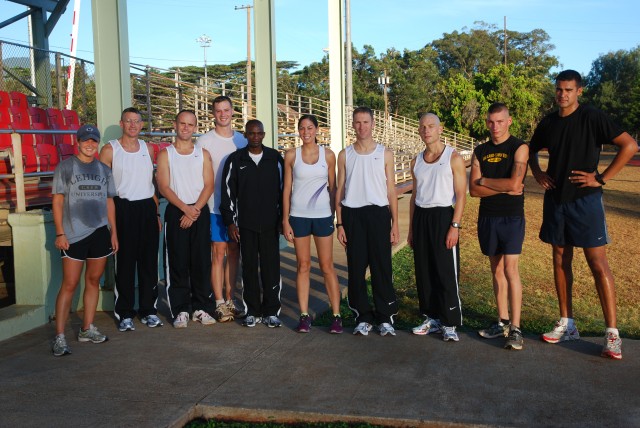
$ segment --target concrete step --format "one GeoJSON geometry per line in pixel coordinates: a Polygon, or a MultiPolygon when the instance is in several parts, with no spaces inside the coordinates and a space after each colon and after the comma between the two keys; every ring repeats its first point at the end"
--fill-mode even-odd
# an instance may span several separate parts
{"type": "Polygon", "coordinates": [[[45,309],[44,305],[11,305],[0,309],[0,341],[1,341],[41,326],[49,321],[45,309]]]}

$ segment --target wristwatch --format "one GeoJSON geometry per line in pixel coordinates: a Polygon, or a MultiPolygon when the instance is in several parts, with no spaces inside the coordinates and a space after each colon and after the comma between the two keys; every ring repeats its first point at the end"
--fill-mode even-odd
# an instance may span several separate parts
{"type": "Polygon", "coordinates": [[[597,172],[596,172],[594,176],[595,180],[600,184],[601,184],[603,187],[606,183],[603,178],[601,174],[597,172]]]}
{"type": "Polygon", "coordinates": [[[456,222],[452,222],[451,225],[451,227],[455,228],[460,229],[462,228],[461,224],[456,222]]]}

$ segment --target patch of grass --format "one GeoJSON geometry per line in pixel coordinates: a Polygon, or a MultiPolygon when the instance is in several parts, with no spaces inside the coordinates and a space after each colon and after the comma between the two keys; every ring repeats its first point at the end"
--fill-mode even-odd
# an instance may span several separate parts
{"type": "Polygon", "coordinates": [[[331,428],[384,428],[380,425],[374,425],[366,423],[329,422],[320,422],[314,423],[310,422],[298,423],[259,422],[244,422],[225,420],[212,420],[196,419],[185,425],[185,428],[271,428],[331,428]]]}
{"type": "MultiPolygon", "coordinates": [[[[622,337],[640,339],[640,295],[637,291],[637,284],[640,277],[640,228],[640,166],[627,166],[615,178],[607,183],[604,195],[608,229],[612,242],[607,248],[608,259],[616,284],[618,326],[622,337]]],[[[528,176],[525,183],[526,188],[525,199],[526,234],[520,261],[520,271],[523,287],[522,328],[527,333],[540,334],[550,329],[559,317],[551,260],[551,247],[538,239],[539,228],[542,222],[542,204],[543,192],[532,177],[528,176]]],[[[497,317],[488,258],[481,253],[477,239],[476,223],[480,199],[468,197],[463,219],[466,228],[461,230],[460,243],[461,264],[460,287],[464,324],[462,331],[478,330],[485,327],[497,317]]],[[[574,316],[583,336],[601,336],[605,327],[602,312],[592,276],[581,249],[575,249],[573,267],[574,276],[573,297],[574,316]]],[[[394,326],[398,329],[409,329],[422,321],[418,308],[412,249],[405,247],[393,257],[394,283],[399,303],[399,312],[394,326]]],[[[345,300],[340,304],[345,327],[354,327],[353,317],[345,300]]],[[[326,313],[316,319],[314,324],[328,326],[331,321],[330,313],[326,313]]],[[[605,154],[598,170],[603,171],[614,156],[605,154]]]]}

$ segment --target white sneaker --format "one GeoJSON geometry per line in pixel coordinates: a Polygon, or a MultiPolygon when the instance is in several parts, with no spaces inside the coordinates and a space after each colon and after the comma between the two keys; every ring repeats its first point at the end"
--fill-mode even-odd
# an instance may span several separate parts
{"type": "Polygon", "coordinates": [[[180,312],[173,322],[174,329],[175,328],[186,328],[189,320],[189,314],[186,312],[180,312]]]}
{"type": "Polygon", "coordinates": [[[396,334],[394,327],[391,324],[387,323],[381,323],[378,327],[379,332],[381,336],[385,336],[388,334],[395,336],[396,334]]]}
{"type": "Polygon", "coordinates": [[[573,325],[570,327],[567,325],[562,324],[558,321],[551,332],[545,333],[541,336],[542,340],[546,342],[554,344],[559,342],[575,340],[579,340],[580,338],[577,328],[573,325]]]}
{"type": "Polygon", "coordinates": [[[216,323],[216,320],[209,314],[206,311],[202,310],[195,310],[192,316],[192,321],[197,321],[204,325],[211,325],[216,323]]]}
{"type": "Polygon", "coordinates": [[[450,326],[442,326],[443,334],[443,340],[446,341],[450,341],[458,342],[459,338],[456,331],[456,327],[454,326],[448,327],[450,326]]]}
{"type": "Polygon", "coordinates": [[[417,326],[412,329],[412,333],[418,335],[427,335],[433,333],[441,333],[441,326],[439,320],[432,319],[427,316],[423,322],[423,323],[417,326]]]}
{"type": "Polygon", "coordinates": [[[367,336],[370,331],[371,331],[373,327],[370,323],[362,322],[358,324],[354,330],[353,335],[358,335],[367,336]]]}

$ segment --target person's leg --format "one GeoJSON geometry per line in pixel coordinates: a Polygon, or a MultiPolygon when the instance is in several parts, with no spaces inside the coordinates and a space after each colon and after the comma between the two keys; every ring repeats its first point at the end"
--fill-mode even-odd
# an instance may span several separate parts
{"type": "Polygon", "coordinates": [[[261,311],[261,305],[258,270],[258,234],[248,229],[240,229],[240,248],[243,264],[242,273],[244,288],[243,286],[242,298],[247,311],[247,315],[257,317],[262,316],[261,311]]]}
{"type": "Polygon", "coordinates": [[[168,272],[167,279],[167,294],[171,318],[176,318],[181,312],[185,312],[191,315],[191,309],[189,279],[189,231],[181,228],[179,224],[182,213],[177,207],[170,204],[166,207],[165,216],[165,225],[164,229],[165,239],[165,261],[168,272]]]}
{"type": "Polygon", "coordinates": [[[92,259],[87,259],[86,262],[85,277],[85,287],[83,297],[84,310],[83,323],[83,329],[86,330],[90,327],[94,320],[99,298],[100,286],[99,280],[104,272],[107,258],[103,256],[102,258],[92,259]]]}
{"type": "Polygon", "coordinates": [[[192,225],[189,229],[189,250],[190,254],[189,273],[189,280],[191,287],[191,303],[193,311],[202,310],[213,316],[215,312],[215,303],[213,299],[213,293],[210,280],[212,257],[210,239],[210,216],[206,204],[196,221],[192,225]]]}
{"type": "Polygon", "coordinates": [[[419,308],[421,315],[431,318],[439,318],[439,314],[432,304],[434,300],[432,297],[433,292],[430,272],[433,270],[430,246],[432,239],[430,236],[430,231],[428,227],[428,221],[429,211],[415,206],[412,222],[414,264],[416,279],[416,286],[418,298],[419,308]]]}
{"type": "Polygon", "coordinates": [[[376,322],[378,324],[386,323],[393,324],[393,316],[397,314],[398,310],[398,304],[393,284],[391,245],[390,239],[391,223],[391,218],[390,213],[387,207],[375,207],[367,217],[367,233],[369,236],[369,265],[371,273],[371,279],[373,300],[375,308],[376,322]]]}
{"type": "Polygon", "coordinates": [[[504,272],[506,277],[506,281],[508,285],[508,298],[511,314],[511,324],[515,327],[521,327],[522,286],[519,271],[519,254],[510,254],[504,256],[504,272]]]}
{"type": "Polygon", "coordinates": [[[320,268],[323,274],[325,285],[331,306],[334,315],[340,314],[340,301],[341,295],[338,280],[333,261],[333,235],[322,237],[314,237],[314,241],[316,246],[320,268]]]}
{"type": "Polygon", "coordinates": [[[225,268],[225,282],[226,286],[225,295],[225,300],[229,301],[233,298],[236,286],[240,252],[239,245],[235,242],[232,241],[227,243],[227,252],[225,268]]]}
{"type": "Polygon", "coordinates": [[[367,286],[365,277],[368,264],[369,264],[367,246],[369,245],[367,233],[365,226],[366,214],[362,212],[363,208],[351,208],[343,207],[342,212],[342,222],[347,241],[346,250],[348,274],[348,304],[354,315],[356,323],[365,322],[369,324],[373,324],[375,320],[374,313],[368,299],[367,286]]]}
{"type": "Polygon", "coordinates": [[[617,328],[616,297],[614,279],[609,266],[606,254],[606,246],[602,246],[591,248],[584,248],[584,252],[586,259],[594,278],[605,321],[606,328],[617,328]]]}
{"type": "Polygon", "coordinates": [[[573,246],[565,245],[567,246],[552,245],[553,265],[554,279],[561,318],[573,318],[572,305],[572,290],[573,280],[572,263],[574,250],[573,246]]]}
{"type": "Polygon", "coordinates": [[[143,317],[157,314],[158,286],[158,258],[159,236],[157,212],[155,203],[152,198],[138,202],[136,206],[140,212],[138,215],[139,220],[137,225],[140,229],[140,241],[138,245],[139,251],[137,268],[138,274],[139,308],[139,316],[143,317]]]}
{"type": "Polygon", "coordinates": [[[140,245],[140,226],[134,215],[133,209],[133,205],[130,201],[118,198],[114,199],[116,211],[116,221],[118,236],[119,250],[115,255],[115,300],[114,315],[120,321],[126,318],[133,318],[135,315],[134,304],[135,306],[135,282],[136,264],[142,245],[140,245]]]}
{"type": "Polygon", "coordinates": [[[56,301],[55,316],[56,334],[64,334],[65,325],[68,319],[74,292],[77,288],[84,263],[84,261],[71,259],[67,257],[62,258],[63,275],[62,282],[56,301]]]}
{"type": "Polygon", "coordinates": [[[311,237],[309,235],[304,237],[294,238],[294,246],[296,254],[297,265],[296,284],[296,288],[300,312],[304,314],[308,314],[308,307],[310,283],[310,269],[311,265],[310,246],[311,237]]]}
{"type": "Polygon", "coordinates": [[[279,232],[275,229],[271,231],[264,231],[259,234],[259,251],[260,275],[263,293],[262,308],[263,316],[279,316],[281,309],[281,301],[282,279],[280,273],[279,232]]]}
{"type": "Polygon", "coordinates": [[[505,274],[506,267],[505,266],[505,260],[506,256],[502,255],[489,256],[491,268],[493,286],[499,320],[509,320],[509,287],[506,275],[505,274]]]}
{"type": "Polygon", "coordinates": [[[227,250],[227,242],[212,242],[211,245],[212,256],[211,273],[211,282],[214,295],[216,301],[224,300],[223,295],[223,290],[225,271],[225,257],[227,250]]]}

